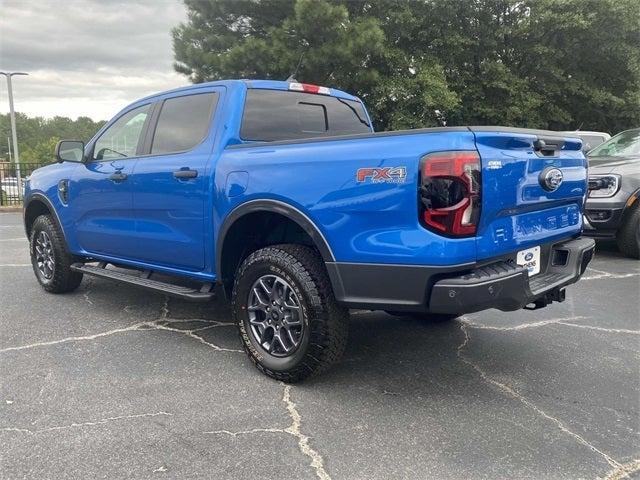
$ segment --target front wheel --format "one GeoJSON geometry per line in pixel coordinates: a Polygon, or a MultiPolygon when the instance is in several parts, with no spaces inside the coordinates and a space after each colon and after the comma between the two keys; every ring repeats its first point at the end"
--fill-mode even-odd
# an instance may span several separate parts
{"type": "Polygon", "coordinates": [[[336,302],[324,265],[316,252],[310,248],[299,245],[285,244],[263,248],[252,253],[241,265],[236,274],[232,298],[233,315],[238,326],[243,346],[249,357],[258,369],[270,377],[290,383],[296,382],[326,370],[341,357],[345,349],[348,332],[348,311],[336,302]]]}
{"type": "Polygon", "coordinates": [[[626,256],[637,259],[640,259],[640,206],[636,205],[623,219],[624,223],[617,233],[616,239],[619,250],[626,256]]]}
{"type": "Polygon", "coordinates": [[[30,253],[32,266],[37,279],[40,284],[47,292],[56,293],[63,293],[73,291],[81,284],[83,274],[72,271],[70,267],[74,260],[73,256],[68,251],[62,233],[50,215],[42,215],[37,217],[32,226],[30,238],[30,253]]]}

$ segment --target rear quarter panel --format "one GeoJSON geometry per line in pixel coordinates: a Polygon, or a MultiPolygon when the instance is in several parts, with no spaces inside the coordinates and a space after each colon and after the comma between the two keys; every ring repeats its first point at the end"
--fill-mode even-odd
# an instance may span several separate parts
{"type": "Polygon", "coordinates": [[[421,226],[418,219],[417,184],[420,158],[430,152],[446,150],[475,150],[474,137],[470,131],[461,130],[368,135],[364,137],[272,145],[268,144],[227,147],[218,160],[215,179],[216,199],[214,203],[217,230],[227,214],[242,203],[256,199],[273,199],[287,203],[305,213],[320,230],[329,243],[336,261],[391,264],[396,263],[422,265],[451,265],[472,262],[476,259],[475,238],[450,239],[434,234],[421,226]],[[405,167],[407,174],[404,183],[387,183],[357,182],[356,175],[358,169],[367,167],[405,167]]]}

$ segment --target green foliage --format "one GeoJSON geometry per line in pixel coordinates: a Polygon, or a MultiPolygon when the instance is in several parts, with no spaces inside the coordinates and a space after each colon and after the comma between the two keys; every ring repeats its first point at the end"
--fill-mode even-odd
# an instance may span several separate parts
{"type": "Polygon", "coordinates": [[[185,0],[190,17],[174,30],[175,69],[196,82],[226,78],[252,78],[287,79],[304,53],[297,80],[331,86],[352,92],[365,100],[378,129],[394,129],[436,125],[434,109],[446,112],[450,124],[494,124],[557,129],[582,128],[614,132],[640,124],[640,10],[636,0],[322,0],[185,0]]]}
{"type": "MultiPolygon", "coordinates": [[[[59,139],[78,139],[86,142],[104,125],[104,121],[95,122],[87,117],[79,117],[75,120],[65,117],[56,117],[49,119],[38,117],[28,117],[21,113],[16,113],[16,127],[18,134],[18,144],[21,162],[46,164],[54,161],[54,149],[59,139]]],[[[11,130],[9,114],[0,115],[0,161],[9,161],[9,140],[11,136],[11,130]]]]}

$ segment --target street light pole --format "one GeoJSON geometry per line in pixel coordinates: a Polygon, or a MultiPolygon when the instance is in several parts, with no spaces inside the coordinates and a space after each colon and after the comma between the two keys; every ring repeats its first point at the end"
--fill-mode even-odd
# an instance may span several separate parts
{"type": "Polygon", "coordinates": [[[16,126],[13,98],[12,85],[12,76],[17,75],[28,75],[28,73],[20,72],[0,72],[1,74],[5,76],[7,80],[10,114],[14,155],[14,160],[16,167],[18,194],[19,199],[23,193],[18,148],[16,126]]]}

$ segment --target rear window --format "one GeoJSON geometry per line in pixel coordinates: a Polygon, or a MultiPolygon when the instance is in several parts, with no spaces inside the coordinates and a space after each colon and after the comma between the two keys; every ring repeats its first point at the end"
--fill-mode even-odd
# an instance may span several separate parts
{"type": "Polygon", "coordinates": [[[322,95],[297,92],[260,89],[248,89],[240,133],[243,140],[256,141],[273,141],[365,133],[372,132],[363,107],[360,102],[322,95]]]}
{"type": "Polygon", "coordinates": [[[163,154],[179,152],[190,150],[204,140],[209,130],[211,116],[217,102],[217,93],[205,93],[178,97],[167,99],[162,106],[155,131],[151,150],[151,154],[163,154]]]}

